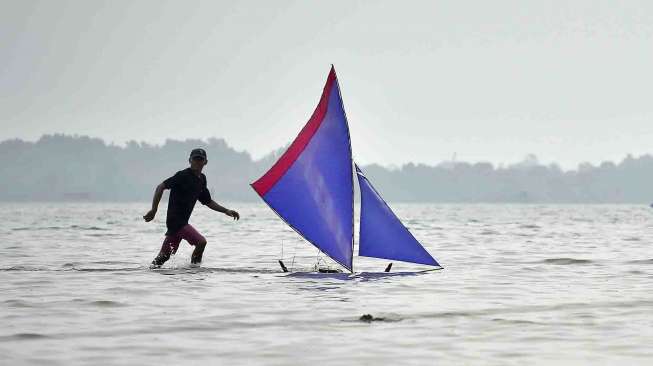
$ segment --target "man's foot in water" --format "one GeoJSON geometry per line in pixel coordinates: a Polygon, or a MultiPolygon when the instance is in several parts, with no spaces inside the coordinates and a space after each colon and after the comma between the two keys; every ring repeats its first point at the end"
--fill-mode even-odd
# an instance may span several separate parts
{"type": "Polygon", "coordinates": [[[151,269],[157,269],[161,267],[170,257],[170,253],[164,252],[160,252],[157,256],[151,263],[149,267],[151,269]]]}

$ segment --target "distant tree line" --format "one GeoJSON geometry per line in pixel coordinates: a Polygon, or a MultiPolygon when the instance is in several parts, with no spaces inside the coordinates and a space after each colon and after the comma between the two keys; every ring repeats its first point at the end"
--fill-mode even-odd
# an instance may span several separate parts
{"type": "MultiPolygon", "coordinates": [[[[234,150],[222,139],[176,141],[168,139],[162,146],[132,141],[123,146],[107,144],[102,139],[57,134],[44,136],[34,143],[17,139],[0,142],[0,201],[55,201],[78,200],[103,201],[146,201],[151,199],[154,187],[164,179],[187,166],[187,155],[194,147],[205,147],[209,156],[209,163],[205,169],[211,191],[217,201],[253,201],[259,199],[248,185],[269,168],[285,149],[280,149],[259,160],[253,160],[248,153],[234,150]]],[[[452,202],[573,203],[653,203],[653,157],[649,155],[638,157],[628,156],[619,163],[605,162],[597,166],[585,163],[571,171],[564,171],[556,165],[542,166],[534,155],[530,155],[523,162],[505,167],[496,167],[489,163],[445,162],[435,166],[409,163],[395,169],[389,169],[376,164],[361,167],[387,201],[414,202],[452,202]]]]}

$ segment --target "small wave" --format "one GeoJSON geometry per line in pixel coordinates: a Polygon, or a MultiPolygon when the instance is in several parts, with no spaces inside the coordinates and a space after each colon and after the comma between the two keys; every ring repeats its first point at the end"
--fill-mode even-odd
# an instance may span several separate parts
{"type": "Polygon", "coordinates": [[[43,269],[35,267],[22,266],[18,265],[20,266],[15,266],[4,268],[0,268],[0,271],[39,271],[43,270],[43,269]]]}
{"type": "Polygon", "coordinates": [[[652,259],[634,260],[632,260],[625,263],[629,264],[653,264],[653,257],[652,259]]]}
{"type": "Polygon", "coordinates": [[[72,267],[69,269],[73,271],[84,272],[121,272],[140,271],[145,269],[147,267],[138,267],[116,268],[82,268],[72,267]]]}
{"type": "Polygon", "coordinates": [[[591,223],[595,221],[592,219],[586,218],[582,218],[575,217],[571,218],[571,221],[580,222],[591,223]]]}
{"type": "Polygon", "coordinates": [[[112,233],[88,233],[87,236],[94,237],[117,237],[121,235],[122,234],[112,233]]]}
{"type": "Polygon", "coordinates": [[[630,270],[632,271],[627,271],[626,273],[634,275],[642,275],[646,274],[645,272],[637,270],[630,270]]]}
{"type": "Polygon", "coordinates": [[[53,230],[59,230],[64,229],[64,227],[56,226],[47,226],[45,227],[36,226],[32,227],[20,227],[12,228],[11,231],[34,231],[53,230]]]}
{"type": "Polygon", "coordinates": [[[232,268],[204,267],[182,266],[178,267],[150,269],[150,271],[163,274],[175,275],[176,274],[199,273],[232,273],[236,274],[240,273],[245,274],[279,274],[284,273],[279,269],[251,268],[250,267],[240,268],[236,267],[232,268]]]}
{"type": "Polygon", "coordinates": [[[549,258],[544,260],[541,262],[547,264],[566,265],[587,264],[593,263],[593,261],[586,259],[564,258],[549,258]]]}
{"type": "Polygon", "coordinates": [[[110,229],[95,226],[71,225],[67,227],[57,226],[43,226],[21,227],[16,227],[11,229],[11,231],[37,231],[52,230],[75,229],[79,230],[98,231],[106,231],[110,229]]]}
{"type": "Polygon", "coordinates": [[[114,265],[117,265],[134,264],[133,262],[118,261],[112,260],[104,260],[100,261],[97,261],[89,262],[95,264],[114,265]]]}
{"type": "Polygon", "coordinates": [[[23,266],[15,266],[4,268],[0,268],[0,271],[48,271],[57,272],[61,271],[86,272],[123,272],[150,271],[165,274],[209,273],[239,273],[262,274],[268,273],[273,274],[283,273],[276,269],[246,268],[223,268],[201,267],[192,267],[164,268],[151,270],[146,266],[122,267],[95,267],[92,265],[124,265],[135,264],[130,262],[114,261],[97,261],[95,262],[69,262],[64,264],[57,268],[43,268],[23,266]],[[86,268],[85,265],[91,265],[86,268]]]}
{"type": "Polygon", "coordinates": [[[68,228],[75,229],[85,230],[98,231],[104,231],[108,230],[108,229],[95,226],[88,226],[76,225],[72,225],[68,228]]]}
{"type": "Polygon", "coordinates": [[[30,340],[48,338],[48,336],[43,334],[35,333],[18,333],[7,337],[11,339],[24,340],[30,340]]]}
{"type": "Polygon", "coordinates": [[[497,235],[500,233],[494,230],[484,230],[479,233],[481,235],[497,235]]]}
{"type": "Polygon", "coordinates": [[[641,241],[641,238],[637,237],[627,237],[622,239],[624,241],[641,241]]]}
{"type": "Polygon", "coordinates": [[[519,227],[525,229],[540,229],[541,227],[537,225],[533,224],[524,224],[519,226],[519,227]]]}
{"type": "Polygon", "coordinates": [[[89,303],[91,305],[97,306],[100,307],[124,307],[128,305],[116,301],[108,300],[97,300],[89,303]]]}
{"type": "Polygon", "coordinates": [[[491,320],[499,323],[509,324],[522,325],[540,325],[545,323],[543,323],[528,320],[518,319],[509,319],[499,318],[495,318],[491,320]]]}
{"type": "Polygon", "coordinates": [[[14,308],[27,308],[34,307],[28,303],[22,300],[14,299],[9,299],[11,300],[6,300],[3,302],[7,307],[14,308]]]}
{"type": "Polygon", "coordinates": [[[63,272],[67,271],[88,272],[119,272],[140,271],[148,268],[143,266],[139,267],[131,267],[109,268],[79,268],[78,266],[83,265],[80,263],[76,263],[67,263],[63,264],[60,268],[43,268],[23,266],[16,266],[5,268],[0,268],[0,271],[4,271],[8,272],[13,271],[48,272],[63,272]]]}
{"type": "MultiPolygon", "coordinates": [[[[100,265],[113,265],[122,266],[137,265],[138,263],[122,261],[108,260],[99,260],[101,261],[77,262],[70,262],[66,263],[60,266],[66,269],[79,270],[83,270],[85,265],[89,266],[100,265]]],[[[132,269],[129,267],[123,267],[121,268],[116,268],[113,270],[132,269]]],[[[108,270],[112,268],[98,268],[96,269],[108,270]]],[[[85,268],[92,271],[95,268],[85,268]]]]}
{"type": "Polygon", "coordinates": [[[435,314],[431,315],[432,317],[443,318],[467,317],[469,317],[482,315],[486,315],[481,312],[477,311],[444,311],[446,312],[442,312],[435,314]]]}
{"type": "Polygon", "coordinates": [[[580,309],[587,311],[594,309],[620,309],[649,308],[653,305],[653,301],[647,300],[636,300],[634,301],[622,301],[602,302],[588,303],[584,302],[572,303],[565,303],[546,305],[530,305],[500,308],[475,309],[460,311],[449,311],[417,314],[409,317],[412,318],[444,318],[467,317],[481,317],[492,316],[492,319],[505,319],[498,316],[506,314],[524,314],[557,311],[566,311],[580,309]]]}

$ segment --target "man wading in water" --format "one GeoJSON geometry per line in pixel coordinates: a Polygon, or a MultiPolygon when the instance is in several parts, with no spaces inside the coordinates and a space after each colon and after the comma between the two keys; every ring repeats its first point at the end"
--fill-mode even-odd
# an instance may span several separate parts
{"type": "Polygon", "coordinates": [[[238,220],[240,217],[238,212],[226,208],[213,201],[207,188],[207,181],[205,175],[201,171],[207,163],[206,152],[202,149],[193,149],[189,159],[190,167],[184,170],[179,171],[173,176],[167,179],[157,186],[153,197],[152,208],[143,218],[147,223],[155,217],[164,189],[171,189],[169,199],[166,223],[167,227],[166,235],[159,253],[152,263],[151,268],[158,268],[170,258],[177,250],[182,238],[195,247],[191,257],[191,263],[200,265],[207,240],[188,223],[192,211],[197,200],[208,207],[238,220]]]}

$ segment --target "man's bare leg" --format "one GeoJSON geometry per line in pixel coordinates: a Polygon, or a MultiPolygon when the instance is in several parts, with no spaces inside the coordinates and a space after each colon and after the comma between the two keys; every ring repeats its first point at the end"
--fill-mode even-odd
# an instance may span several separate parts
{"type": "Polygon", "coordinates": [[[203,240],[196,244],[196,245],[191,257],[191,264],[200,264],[202,260],[203,253],[206,245],[206,240],[203,240]]]}

